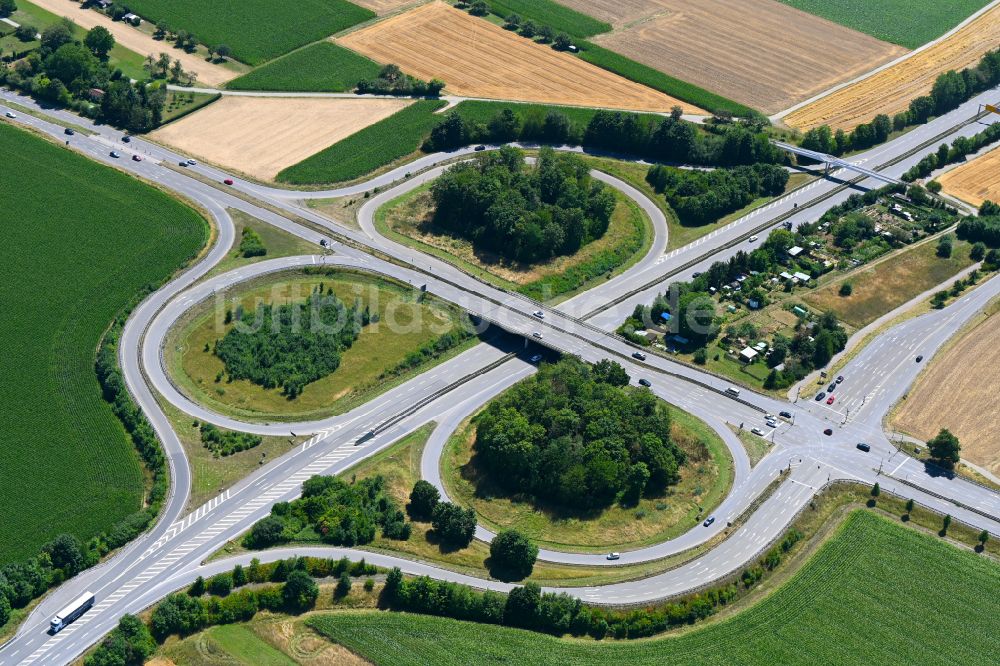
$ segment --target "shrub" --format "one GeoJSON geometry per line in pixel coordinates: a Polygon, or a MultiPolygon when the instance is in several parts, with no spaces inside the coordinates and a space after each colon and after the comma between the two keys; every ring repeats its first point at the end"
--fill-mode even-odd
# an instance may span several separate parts
{"type": "Polygon", "coordinates": [[[490,563],[491,573],[504,580],[520,580],[530,575],[538,554],[538,549],[526,536],[515,530],[510,529],[499,532],[490,543],[490,563]]]}
{"type": "Polygon", "coordinates": [[[466,548],[473,538],[476,524],[475,513],[472,509],[465,509],[449,502],[441,502],[436,505],[432,514],[432,525],[435,533],[444,545],[454,548],[466,548]]]}
{"type": "Polygon", "coordinates": [[[415,483],[410,495],[410,501],[406,509],[415,520],[429,521],[433,511],[440,499],[440,494],[437,488],[426,480],[420,479],[415,483]]]}
{"type": "Polygon", "coordinates": [[[306,571],[296,570],[290,573],[282,589],[281,595],[286,607],[294,612],[302,612],[310,609],[314,606],[319,594],[319,587],[306,571]]]}

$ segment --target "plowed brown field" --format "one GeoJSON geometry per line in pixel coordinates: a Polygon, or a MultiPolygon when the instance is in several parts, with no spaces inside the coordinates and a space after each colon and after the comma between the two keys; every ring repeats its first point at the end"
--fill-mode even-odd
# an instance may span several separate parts
{"type": "Polygon", "coordinates": [[[638,21],[649,18],[666,11],[670,8],[671,0],[559,0],[559,4],[564,5],[602,21],[609,23],[616,28],[626,27],[638,21]]]}
{"type": "Polygon", "coordinates": [[[270,180],[280,171],[411,104],[411,100],[361,98],[355,99],[340,99],[225,96],[205,108],[153,132],[151,137],[187,153],[263,180],[270,180]]]}
{"type": "Polygon", "coordinates": [[[995,149],[946,173],[937,179],[943,187],[944,192],[975,206],[980,206],[985,199],[995,202],[1000,201],[1000,149],[995,149]]]}
{"type": "Polygon", "coordinates": [[[994,314],[972,329],[953,346],[936,359],[920,378],[894,419],[898,427],[924,440],[934,437],[941,428],[948,428],[960,439],[962,450],[962,457],[987,469],[996,474],[1000,474],[1000,411],[996,407],[996,396],[1000,390],[1000,377],[995,370],[1000,362],[1000,315],[994,314]]]}
{"type": "Polygon", "coordinates": [[[681,106],[687,113],[706,113],[700,109],[591,65],[575,56],[538,44],[441,2],[434,2],[408,11],[342,37],[337,42],[382,63],[395,63],[408,73],[423,79],[437,78],[446,82],[448,92],[462,96],[517,100],[560,105],[575,105],[651,111],[667,111],[674,106],[681,106]]]}
{"type": "Polygon", "coordinates": [[[984,53],[1000,45],[1000,5],[992,8],[947,38],[912,56],[863,80],[837,91],[787,115],[784,119],[785,123],[803,131],[824,124],[836,129],[848,130],[883,113],[890,116],[906,109],[912,99],[928,93],[938,75],[949,70],[958,70],[976,64],[984,53]]]}
{"type": "MultiPolygon", "coordinates": [[[[905,53],[905,49],[876,39],[772,0],[698,0],[655,0],[663,10],[652,18],[593,38],[596,43],[659,70],[770,114],[787,108],[837,84],[858,76],[905,53]]],[[[575,2],[579,10],[587,3],[575,2]]]]}

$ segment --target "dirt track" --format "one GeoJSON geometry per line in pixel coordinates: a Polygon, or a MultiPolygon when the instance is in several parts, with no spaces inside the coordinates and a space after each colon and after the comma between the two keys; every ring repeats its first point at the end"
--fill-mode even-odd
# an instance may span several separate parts
{"type": "Polygon", "coordinates": [[[342,99],[225,96],[207,107],[155,131],[151,136],[184,152],[263,180],[270,180],[281,170],[296,163],[371,124],[407,106],[413,100],[377,99],[368,98],[342,99]]]}
{"type": "MultiPolygon", "coordinates": [[[[685,0],[657,0],[647,3],[661,8],[654,18],[639,21],[628,28],[594,37],[596,43],[683,80],[693,83],[769,114],[785,109],[839,83],[856,77],[905,53],[905,49],[876,39],[772,0],[701,0],[696,3],[685,0]]],[[[569,2],[581,10],[588,2],[569,2]]]]}
{"type": "Polygon", "coordinates": [[[987,469],[995,474],[1000,474],[1000,411],[996,407],[996,396],[1000,390],[1000,378],[994,370],[1000,363],[1000,315],[994,314],[971,330],[933,363],[920,378],[894,419],[900,428],[924,440],[934,437],[941,428],[948,428],[960,439],[962,450],[962,457],[987,469]]]}
{"type": "Polygon", "coordinates": [[[447,83],[447,92],[463,96],[518,100],[561,105],[580,105],[650,111],[668,111],[677,104],[690,113],[705,113],[700,109],[591,65],[577,57],[530,41],[500,27],[440,2],[435,2],[406,12],[344,36],[337,42],[380,62],[398,64],[404,71],[423,79],[439,78],[447,83]]]}
{"type": "Polygon", "coordinates": [[[994,149],[989,152],[949,171],[937,179],[943,187],[944,192],[975,206],[980,206],[985,199],[995,202],[1000,201],[1000,149],[994,149]]]}
{"type": "Polygon", "coordinates": [[[892,115],[906,109],[912,99],[928,93],[938,75],[949,70],[959,70],[977,63],[984,53],[1000,45],[1000,6],[996,6],[965,26],[950,37],[864,80],[835,92],[786,116],[785,123],[800,130],[807,130],[825,123],[835,129],[849,130],[881,113],[892,115]]]}
{"type": "Polygon", "coordinates": [[[236,77],[238,73],[217,65],[206,62],[202,57],[174,48],[171,43],[155,40],[149,35],[121,22],[116,22],[104,15],[92,9],[82,9],[79,3],[68,0],[32,0],[33,4],[37,5],[58,16],[68,17],[75,23],[88,30],[98,25],[105,27],[111,32],[117,43],[143,56],[151,54],[167,53],[172,60],[180,60],[185,71],[194,73],[200,83],[209,86],[216,87],[236,77]]]}

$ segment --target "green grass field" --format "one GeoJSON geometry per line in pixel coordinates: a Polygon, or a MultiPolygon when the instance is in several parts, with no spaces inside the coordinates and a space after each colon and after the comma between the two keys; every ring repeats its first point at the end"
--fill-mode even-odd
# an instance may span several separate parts
{"type": "Polygon", "coordinates": [[[540,25],[547,25],[557,32],[564,32],[573,37],[583,38],[610,31],[611,25],[550,0],[488,0],[491,12],[504,18],[511,14],[516,14],[525,20],[530,20],[540,25]]]}
{"type": "Polygon", "coordinates": [[[6,509],[0,528],[0,564],[33,555],[44,542],[62,532],[72,532],[84,541],[138,508],[143,490],[142,468],[130,441],[102,397],[94,369],[95,351],[107,325],[144,284],[162,281],[197,252],[207,239],[207,225],[194,211],[138,181],[8,125],[0,123],[0,154],[5,155],[2,194],[6,237],[0,255],[0,300],[6,312],[0,320],[0,343],[6,351],[0,358],[0,443],[0,502],[6,509]]]}
{"type": "Polygon", "coordinates": [[[444,116],[434,115],[435,111],[445,106],[446,102],[439,100],[420,100],[388,117],[367,127],[298,163],[281,171],[275,179],[279,182],[302,185],[344,182],[356,179],[372,172],[416,151],[424,139],[444,116]]]}
{"type": "Polygon", "coordinates": [[[375,79],[382,68],[379,64],[352,51],[328,41],[321,41],[274,60],[228,83],[226,88],[239,90],[294,91],[319,92],[341,92],[353,90],[361,79],[375,79]]]}
{"type": "Polygon", "coordinates": [[[314,616],[306,624],[380,666],[483,663],[582,664],[770,665],[775,664],[983,664],[1000,651],[1000,634],[997,630],[995,599],[1000,598],[1000,565],[862,510],[850,516],[838,532],[786,583],[763,601],[725,620],[678,636],[629,642],[569,640],[518,630],[433,617],[383,612],[334,613],[314,616]]]}
{"type": "Polygon", "coordinates": [[[781,2],[883,40],[914,49],[940,36],[986,5],[989,0],[949,0],[945,2],[937,0],[781,0],[781,2]]]}
{"type": "Polygon", "coordinates": [[[246,0],[238,4],[197,0],[131,0],[128,4],[130,9],[153,23],[164,21],[174,31],[183,29],[194,35],[198,41],[210,46],[228,45],[236,59],[251,65],[257,65],[304,45],[321,39],[374,17],[375,13],[344,0],[302,0],[292,5],[274,0],[246,0]]]}

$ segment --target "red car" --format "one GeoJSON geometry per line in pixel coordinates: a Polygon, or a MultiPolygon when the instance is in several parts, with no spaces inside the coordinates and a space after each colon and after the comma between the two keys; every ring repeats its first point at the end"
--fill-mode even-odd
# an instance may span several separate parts
{"type": "Polygon", "coordinates": [[[826,402],[827,405],[831,405],[833,404],[835,400],[835,396],[834,395],[830,395],[826,402]]]}
{"type": "Polygon", "coordinates": [[[142,157],[137,154],[133,154],[131,159],[137,162],[142,161],[142,157]]]}
{"type": "Polygon", "coordinates": [[[231,179],[228,179],[228,178],[223,181],[225,185],[233,185],[234,183],[235,182],[231,179]]]}

